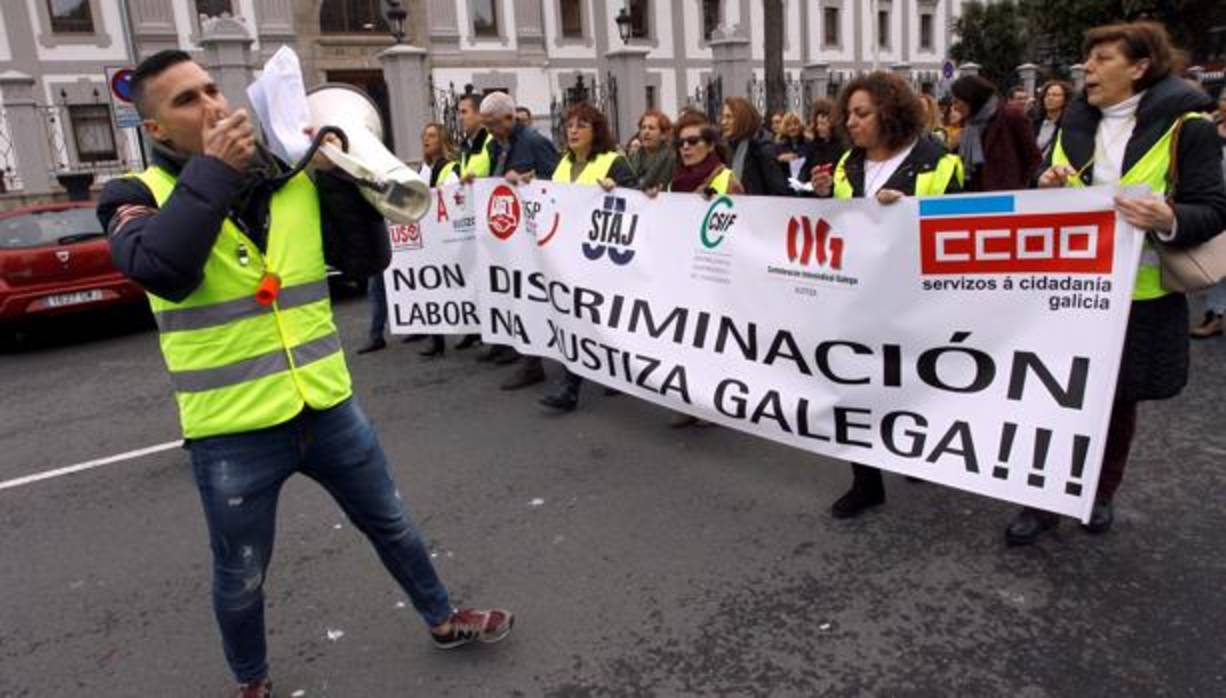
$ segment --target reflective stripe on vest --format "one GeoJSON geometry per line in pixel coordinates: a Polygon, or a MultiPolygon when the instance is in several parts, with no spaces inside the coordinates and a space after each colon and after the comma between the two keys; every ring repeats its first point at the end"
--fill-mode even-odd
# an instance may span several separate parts
{"type": "Polygon", "coordinates": [[[461,153],[460,173],[461,177],[469,175],[476,177],[486,177],[490,176],[492,169],[491,163],[490,148],[493,139],[488,134],[482,146],[477,152],[471,154],[461,153]]]}
{"type": "MultiPolygon", "coordinates": [[[[186,298],[177,302],[147,294],[160,330],[159,343],[176,392],[182,429],[186,439],[244,432],[274,426],[293,418],[305,407],[327,409],[350,397],[351,385],[330,307],[322,248],[319,202],[314,186],[307,176],[299,173],[270,198],[268,240],[264,253],[228,219],[224,220],[205,265],[201,284],[186,298]],[[282,284],[275,301],[267,307],[255,302],[254,294],[266,272],[278,275],[282,284]]],[[[172,196],[177,178],[155,166],[136,176],[149,187],[160,207],[172,196]]]]}
{"type": "MultiPolygon", "coordinates": [[[[919,173],[916,177],[914,196],[920,197],[939,196],[947,192],[955,176],[960,186],[964,181],[964,171],[962,161],[957,155],[945,154],[939,159],[935,168],[930,171],[919,173]]],[[[854,198],[854,189],[846,173],[845,164],[851,153],[850,150],[843,154],[835,168],[833,194],[835,198],[844,199],[854,198]]]]}
{"type": "MultiPolygon", "coordinates": [[[[1170,158],[1170,143],[1176,128],[1187,119],[1209,118],[1203,114],[1192,112],[1180,116],[1167,131],[1119,180],[1118,185],[1147,184],[1156,194],[1165,195],[1170,158]]],[[[1169,293],[1161,286],[1161,267],[1158,255],[1146,238],[1143,247],[1132,298],[1138,301],[1150,300],[1162,297],[1169,293]]],[[[1052,165],[1067,165],[1075,169],[1062,145],[1063,129],[1057,135],[1051,161],[1052,165]]],[[[1085,187],[1085,182],[1078,176],[1068,178],[1067,187],[1085,187]]]]}
{"type": "MultiPolygon", "coordinates": [[[[619,156],[617,152],[611,151],[599,155],[586,163],[583,169],[573,181],[573,183],[592,185],[598,184],[600,180],[607,178],[610,169],[619,156]]],[[[571,173],[573,162],[572,155],[568,154],[559,161],[552,175],[552,182],[572,182],[571,173]]]]}

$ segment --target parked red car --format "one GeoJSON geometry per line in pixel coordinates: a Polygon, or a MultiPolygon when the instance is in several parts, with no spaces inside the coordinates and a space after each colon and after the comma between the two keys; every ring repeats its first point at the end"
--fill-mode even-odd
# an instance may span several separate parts
{"type": "Polygon", "coordinates": [[[144,301],[144,291],[118,272],[112,264],[108,244],[92,202],[70,202],[31,206],[0,213],[0,323],[8,323],[24,319],[144,301]]]}

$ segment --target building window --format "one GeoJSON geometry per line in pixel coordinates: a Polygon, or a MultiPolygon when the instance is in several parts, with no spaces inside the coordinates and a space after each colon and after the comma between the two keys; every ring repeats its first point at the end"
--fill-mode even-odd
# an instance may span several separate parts
{"type": "Polygon", "coordinates": [[[320,27],[322,33],[342,33],[349,34],[374,32],[385,34],[390,31],[382,14],[381,0],[324,0],[320,9],[320,27]]]}
{"type": "Polygon", "coordinates": [[[109,106],[104,105],[68,105],[68,114],[72,129],[79,161],[84,162],[92,162],[118,160],[109,106]]]}
{"type": "Polygon", "coordinates": [[[475,36],[486,38],[499,38],[499,33],[496,0],[474,0],[471,4],[473,31],[475,36]]]}
{"type": "Polygon", "coordinates": [[[646,88],[646,106],[648,110],[657,109],[656,87],[652,85],[648,85],[646,88]]]}
{"type": "Polygon", "coordinates": [[[224,14],[234,15],[231,0],[196,0],[195,3],[197,16],[202,15],[208,17],[218,17],[224,14]]]}
{"type": "Polygon", "coordinates": [[[648,0],[631,0],[628,2],[631,21],[631,39],[646,39],[650,37],[649,24],[649,5],[648,0]]]}
{"type": "Polygon", "coordinates": [[[89,0],[47,0],[50,13],[51,28],[53,33],[82,33],[91,34],[95,32],[89,0]]]}
{"type": "Polygon", "coordinates": [[[890,12],[887,10],[879,10],[877,18],[877,43],[879,48],[886,49],[890,48],[890,12]]]}
{"type": "Polygon", "coordinates": [[[919,44],[921,50],[931,51],[933,48],[933,15],[925,13],[920,15],[919,44]]]}
{"type": "Polygon", "coordinates": [[[582,9],[583,0],[561,0],[561,14],[562,36],[565,38],[583,38],[582,9]]]}
{"type": "Polygon", "coordinates": [[[709,40],[721,21],[721,4],[720,0],[704,0],[702,4],[704,39],[709,40]]]}
{"type": "Polygon", "coordinates": [[[823,35],[825,47],[837,47],[840,43],[840,10],[836,7],[825,7],[823,14],[823,35]]]}

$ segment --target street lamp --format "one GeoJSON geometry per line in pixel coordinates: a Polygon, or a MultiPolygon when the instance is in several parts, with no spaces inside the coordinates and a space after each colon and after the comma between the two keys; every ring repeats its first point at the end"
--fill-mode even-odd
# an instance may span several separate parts
{"type": "Polygon", "coordinates": [[[630,38],[632,30],[632,20],[630,14],[624,5],[619,11],[615,19],[619,34],[624,44],[627,44],[630,38]]]}
{"type": "Polygon", "coordinates": [[[392,37],[395,39],[395,44],[401,44],[406,35],[405,28],[405,23],[407,16],[407,12],[401,5],[400,0],[386,0],[388,7],[386,11],[386,16],[392,37]]]}

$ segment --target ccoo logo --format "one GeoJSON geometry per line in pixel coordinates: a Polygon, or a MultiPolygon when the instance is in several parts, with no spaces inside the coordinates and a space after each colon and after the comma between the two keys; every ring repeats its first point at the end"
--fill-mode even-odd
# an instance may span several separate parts
{"type": "Polygon", "coordinates": [[[501,183],[492,191],[487,208],[487,219],[490,232],[500,240],[507,240],[517,231],[521,218],[521,206],[518,196],[510,186],[501,183]]]}
{"type": "Polygon", "coordinates": [[[626,214],[626,199],[618,196],[605,196],[602,207],[592,212],[588,240],[582,244],[583,253],[587,259],[594,261],[598,260],[607,253],[609,260],[620,267],[631,263],[635,253],[633,247],[639,214],[626,214]]]}
{"type": "Polygon", "coordinates": [[[795,216],[790,219],[788,227],[787,251],[789,261],[806,267],[812,262],[820,267],[827,266],[835,270],[841,270],[844,242],[842,238],[830,234],[830,225],[825,219],[819,218],[815,226],[808,216],[795,216]]]}

